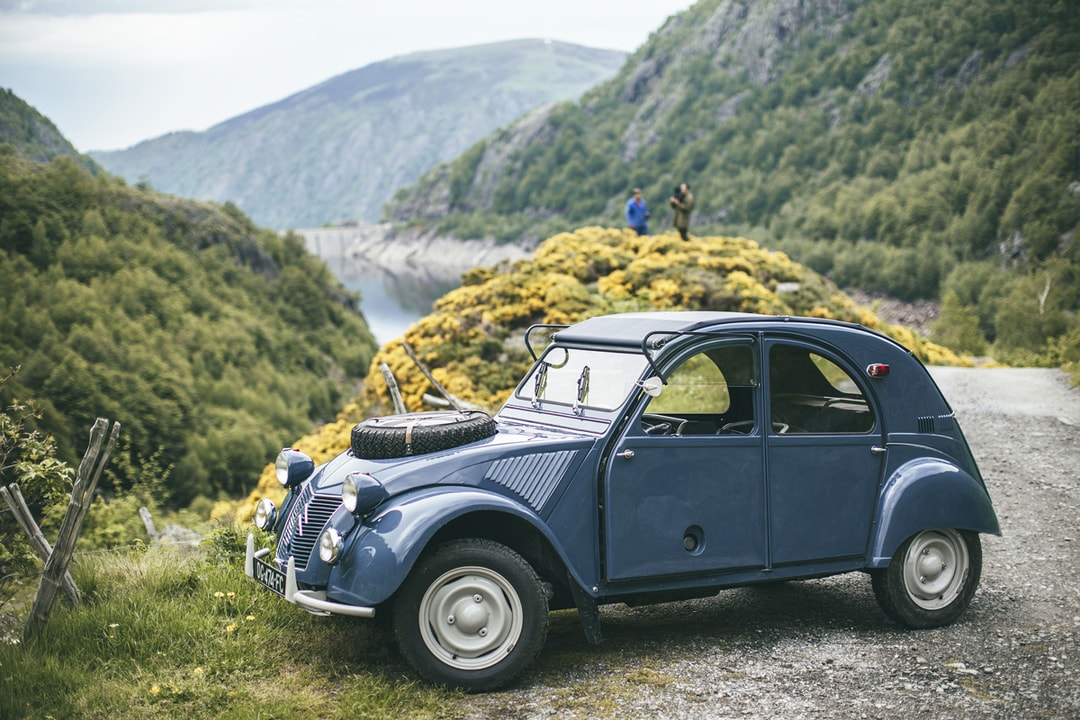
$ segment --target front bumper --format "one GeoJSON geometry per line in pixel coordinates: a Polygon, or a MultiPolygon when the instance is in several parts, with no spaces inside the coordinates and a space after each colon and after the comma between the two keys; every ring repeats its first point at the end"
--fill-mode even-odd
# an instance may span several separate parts
{"type": "MultiPolygon", "coordinates": [[[[294,559],[290,555],[286,567],[284,596],[286,600],[313,614],[320,615],[342,615],[365,618],[375,617],[375,608],[370,607],[350,605],[327,600],[325,591],[307,590],[298,589],[294,559]]],[[[245,574],[255,580],[255,562],[271,553],[268,547],[255,551],[254,535],[249,532],[246,545],[245,574]]]]}

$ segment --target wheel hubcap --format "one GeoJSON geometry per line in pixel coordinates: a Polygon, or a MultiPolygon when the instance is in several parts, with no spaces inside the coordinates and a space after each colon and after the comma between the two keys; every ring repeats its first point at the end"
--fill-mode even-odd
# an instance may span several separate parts
{"type": "Polygon", "coordinates": [[[961,592],[968,572],[969,560],[966,543],[956,530],[925,530],[912,540],[904,559],[904,584],[909,597],[918,606],[927,610],[935,610],[949,605],[961,592]]]}
{"type": "Polygon", "coordinates": [[[428,589],[421,600],[419,614],[422,638],[429,650],[444,663],[458,669],[477,670],[492,666],[504,658],[513,648],[520,637],[522,626],[522,609],[520,600],[512,585],[499,573],[484,567],[469,567],[455,569],[440,576],[428,589]]]}

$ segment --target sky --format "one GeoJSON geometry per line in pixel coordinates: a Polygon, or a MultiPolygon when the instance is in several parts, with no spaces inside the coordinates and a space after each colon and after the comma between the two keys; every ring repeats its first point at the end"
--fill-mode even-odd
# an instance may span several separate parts
{"type": "Polygon", "coordinates": [[[127,148],[143,140],[180,130],[201,130],[372,62],[418,51],[459,47],[526,38],[544,38],[632,53],[670,16],[693,5],[692,0],[397,0],[0,0],[0,84],[50,119],[80,152],[127,148]]]}

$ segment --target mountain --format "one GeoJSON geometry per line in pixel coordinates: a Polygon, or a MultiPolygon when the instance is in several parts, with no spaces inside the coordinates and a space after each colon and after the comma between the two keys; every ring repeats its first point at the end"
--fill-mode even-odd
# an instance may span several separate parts
{"type": "Polygon", "coordinates": [[[625,53],[544,40],[524,40],[464,48],[416,53],[376,63],[335,77],[312,88],[220,124],[204,132],[179,132],[143,142],[127,150],[90,153],[104,168],[132,182],[147,182],[163,192],[199,199],[234,202],[261,225],[277,228],[313,227],[350,220],[378,221],[383,205],[398,188],[413,182],[431,166],[454,158],[476,141],[535,107],[556,100],[576,98],[587,89],[612,76],[625,59],[625,53]]]}
{"type": "Polygon", "coordinates": [[[51,121],[8,89],[0,89],[0,141],[11,145],[17,154],[31,160],[44,163],[59,157],[69,157],[93,173],[100,172],[100,167],[88,157],[79,153],[69,141],[65,138],[51,121]]]}
{"type": "MultiPolygon", "coordinates": [[[[212,499],[241,492],[285,443],[325,419],[332,419],[367,371],[376,346],[353,296],[333,277],[325,265],[305,251],[301,238],[257,228],[236,206],[189,201],[130,186],[104,173],[95,176],[65,155],[45,165],[20,156],[7,135],[0,135],[0,374],[0,405],[5,409],[33,402],[38,412],[33,428],[56,437],[60,458],[75,465],[96,416],[120,422],[120,440],[103,480],[103,489],[112,492],[155,483],[167,488],[173,508],[201,497],[212,499]]],[[[20,477],[20,468],[0,467],[3,484],[20,477]]]]}
{"type": "Polygon", "coordinates": [[[592,224],[623,226],[622,209],[632,187],[643,187],[656,229],[671,221],[667,200],[677,182],[690,182],[697,201],[691,232],[744,234],[790,254],[843,285],[906,299],[933,298],[944,303],[940,334],[971,352],[991,351],[1005,361],[1055,365],[1080,359],[1080,131],[1080,3],[1056,0],[701,0],[654,32],[615,77],[573,102],[546,107],[498,131],[396,195],[387,208],[389,220],[464,238],[484,237],[529,244],[555,233],[592,224]]]}

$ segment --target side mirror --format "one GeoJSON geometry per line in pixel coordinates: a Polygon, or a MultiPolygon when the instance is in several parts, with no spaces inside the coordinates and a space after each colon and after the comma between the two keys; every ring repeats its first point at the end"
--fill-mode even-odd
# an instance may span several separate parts
{"type": "Polygon", "coordinates": [[[646,394],[654,398],[661,395],[663,388],[663,382],[659,376],[653,376],[642,381],[640,385],[646,394]]]}

